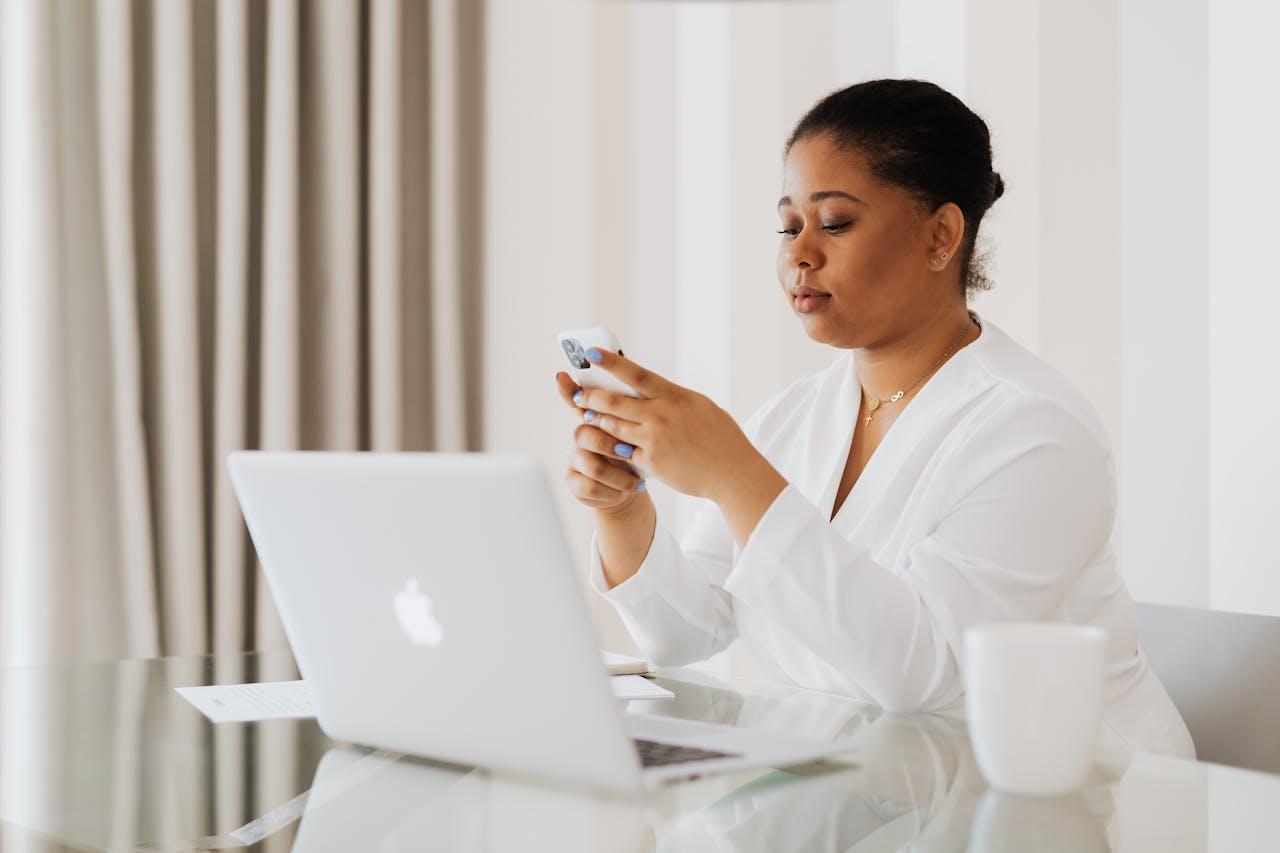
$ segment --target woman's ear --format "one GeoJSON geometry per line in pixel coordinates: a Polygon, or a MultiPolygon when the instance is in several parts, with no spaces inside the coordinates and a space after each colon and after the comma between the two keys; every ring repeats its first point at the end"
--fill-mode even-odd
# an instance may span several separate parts
{"type": "Polygon", "coordinates": [[[963,241],[965,222],[965,217],[959,206],[952,202],[946,202],[934,211],[930,219],[929,238],[929,258],[930,268],[934,271],[941,271],[955,258],[963,241]]]}

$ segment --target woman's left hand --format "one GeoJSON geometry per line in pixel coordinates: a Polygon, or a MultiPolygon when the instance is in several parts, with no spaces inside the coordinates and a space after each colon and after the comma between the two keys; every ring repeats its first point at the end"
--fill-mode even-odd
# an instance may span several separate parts
{"type": "Polygon", "coordinates": [[[582,389],[573,401],[584,411],[584,420],[635,448],[630,457],[636,465],[682,493],[714,500],[735,486],[735,479],[765,461],[729,413],[706,396],[676,384],[618,354],[603,349],[587,353],[589,358],[599,352],[599,360],[592,359],[594,365],[608,372],[640,393],[641,399],[602,389],[582,389]]]}

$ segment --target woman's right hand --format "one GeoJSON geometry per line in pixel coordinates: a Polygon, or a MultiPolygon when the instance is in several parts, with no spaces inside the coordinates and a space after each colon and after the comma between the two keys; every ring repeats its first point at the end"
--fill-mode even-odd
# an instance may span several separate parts
{"type": "Polygon", "coordinates": [[[633,505],[644,492],[644,481],[624,466],[625,458],[615,451],[618,440],[596,427],[582,421],[583,410],[574,403],[573,398],[580,388],[566,372],[556,373],[556,381],[561,398],[578,416],[579,423],[574,432],[574,447],[565,475],[565,481],[571,494],[582,504],[603,513],[612,514],[623,512],[633,505]]]}

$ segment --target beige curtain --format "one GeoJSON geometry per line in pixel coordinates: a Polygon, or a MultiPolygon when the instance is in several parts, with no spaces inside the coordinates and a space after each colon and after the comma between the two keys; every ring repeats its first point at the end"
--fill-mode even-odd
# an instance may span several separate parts
{"type": "Polygon", "coordinates": [[[0,665],[278,647],[285,643],[225,473],[224,458],[233,449],[469,449],[478,443],[478,310],[482,4],[463,0],[331,0],[324,2],[225,0],[0,0],[0,513],[0,665]]]}

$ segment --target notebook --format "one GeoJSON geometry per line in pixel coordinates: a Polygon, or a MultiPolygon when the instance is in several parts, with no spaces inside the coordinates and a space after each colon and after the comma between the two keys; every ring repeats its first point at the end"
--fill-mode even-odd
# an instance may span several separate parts
{"type": "Polygon", "coordinates": [[[615,675],[642,674],[649,672],[650,668],[648,662],[642,659],[602,650],[601,653],[610,674],[615,675]]]}

